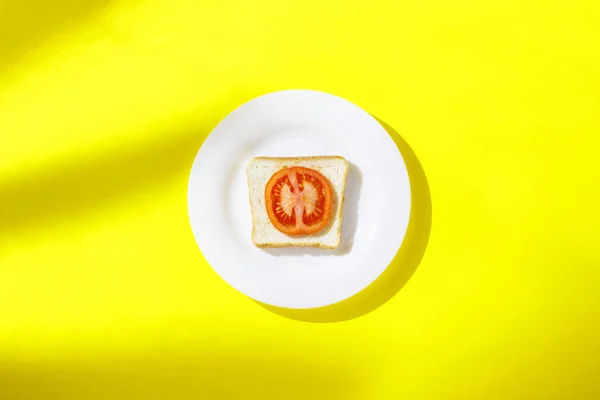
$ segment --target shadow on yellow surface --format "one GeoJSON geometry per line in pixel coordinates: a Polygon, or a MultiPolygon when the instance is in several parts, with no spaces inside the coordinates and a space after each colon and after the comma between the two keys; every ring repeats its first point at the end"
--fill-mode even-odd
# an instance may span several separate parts
{"type": "Polygon", "coordinates": [[[283,349],[252,356],[248,351],[236,352],[219,349],[213,353],[200,355],[180,354],[167,357],[150,355],[137,358],[102,358],[54,363],[50,366],[31,364],[20,367],[0,364],[0,398],[5,399],[177,399],[257,399],[269,398],[292,399],[315,399],[348,398],[360,390],[360,375],[349,367],[325,360],[318,363],[310,363],[283,349]]]}
{"type": "MultiPolygon", "coordinates": [[[[99,145],[91,151],[83,150],[79,153],[70,152],[49,163],[36,166],[0,181],[0,191],[3,195],[0,200],[0,239],[27,229],[36,229],[58,223],[91,216],[94,210],[105,205],[139,196],[151,195],[157,188],[175,182],[185,182],[195,155],[212,126],[212,121],[202,120],[188,123],[175,128],[151,126],[147,128],[147,134],[142,134],[140,140],[128,140],[124,138],[110,143],[106,146],[99,145]]],[[[182,202],[186,202],[186,195],[181,195],[182,202]]]]}
{"type": "Polygon", "coordinates": [[[64,32],[86,23],[113,2],[115,0],[57,0],[53,1],[39,0],[3,0],[0,4],[0,77],[30,52],[43,43],[54,38],[64,32]]]}
{"type": "Polygon", "coordinates": [[[269,310],[288,318],[309,322],[337,322],[352,319],[366,314],[374,310],[389,300],[406,284],[417,268],[424,254],[428,242],[432,219],[431,198],[428,184],[425,173],[415,153],[399,134],[384,122],[376,118],[387,131],[395,142],[404,158],[408,170],[411,187],[411,211],[408,229],[403,243],[391,264],[377,280],[355,296],[336,304],[326,307],[315,309],[286,309],[259,303],[269,310]]]}

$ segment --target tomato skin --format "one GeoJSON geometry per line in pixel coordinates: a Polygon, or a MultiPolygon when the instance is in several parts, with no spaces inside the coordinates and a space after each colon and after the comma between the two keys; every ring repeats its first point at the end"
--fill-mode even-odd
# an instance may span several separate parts
{"type": "Polygon", "coordinates": [[[265,203],[268,217],[277,230],[288,235],[301,235],[317,233],[327,225],[331,216],[333,201],[333,192],[327,179],[319,172],[309,168],[294,166],[277,171],[269,180],[265,188],[265,203]]]}

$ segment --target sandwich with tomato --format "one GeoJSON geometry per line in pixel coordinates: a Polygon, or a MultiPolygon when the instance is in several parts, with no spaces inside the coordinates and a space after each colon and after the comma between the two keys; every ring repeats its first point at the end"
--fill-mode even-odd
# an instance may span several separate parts
{"type": "Polygon", "coordinates": [[[253,225],[252,240],[257,247],[317,247],[329,249],[336,249],[341,241],[341,231],[343,211],[344,193],[349,167],[346,160],[339,156],[317,156],[313,157],[258,157],[251,160],[246,168],[253,225]]]}

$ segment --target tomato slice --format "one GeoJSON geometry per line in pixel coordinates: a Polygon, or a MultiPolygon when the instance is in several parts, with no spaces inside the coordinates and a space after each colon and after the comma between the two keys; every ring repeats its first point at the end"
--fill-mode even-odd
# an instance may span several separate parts
{"type": "Polygon", "coordinates": [[[290,235],[312,234],[321,230],[326,226],[330,219],[333,201],[332,189],[327,179],[320,172],[307,168],[296,166],[277,171],[269,180],[265,189],[265,196],[267,213],[270,220],[276,228],[283,233],[290,235]]]}

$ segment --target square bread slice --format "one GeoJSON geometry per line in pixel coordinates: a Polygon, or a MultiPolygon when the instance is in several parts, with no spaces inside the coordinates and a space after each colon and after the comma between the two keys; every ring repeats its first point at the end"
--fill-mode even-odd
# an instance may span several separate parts
{"type": "Polygon", "coordinates": [[[328,249],[334,249],[338,247],[341,241],[341,231],[343,211],[344,193],[349,167],[348,162],[341,156],[315,156],[313,157],[283,157],[279,158],[259,157],[252,159],[247,166],[247,175],[253,226],[252,233],[253,243],[258,247],[318,247],[328,249]],[[267,183],[273,174],[286,167],[299,166],[313,169],[321,173],[330,183],[333,194],[332,212],[329,223],[320,231],[314,234],[294,236],[287,235],[277,230],[268,218],[265,202],[265,190],[267,183]]]}

